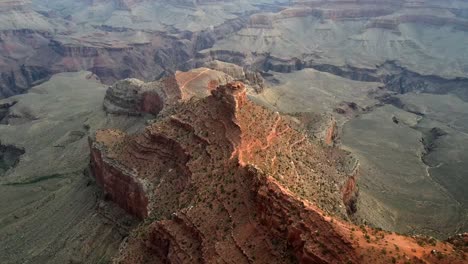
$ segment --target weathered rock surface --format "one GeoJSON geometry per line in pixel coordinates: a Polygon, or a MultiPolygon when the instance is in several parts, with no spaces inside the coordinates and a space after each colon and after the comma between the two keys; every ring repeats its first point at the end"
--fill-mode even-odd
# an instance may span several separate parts
{"type": "MultiPolygon", "coordinates": [[[[201,98],[208,96],[211,90],[215,89],[217,86],[225,84],[235,79],[230,74],[236,74],[239,72],[226,70],[220,71],[214,70],[207,68],[198,68],[186,72],[178,71],[173,75],[163,78],[159,81],[150,82],[146,83],[137,79],[127,79],[118,81],[108,88],[103,104],[104,110],[108,113],[120,115],[141,115],[145,113],[149,113],[156,116],[167,105],[172,105],[180,101],[186,101],[194,97],[201,98]]],[[[232,67],[237,70],[238,66],[226,63],[226,67],[232,67]]],[[[242,78],[246,77],[243,71],[239,71],[242,73],[242,78]]],[[[253,80],[262,80],[253,78],[253,80]]]]}
{"type": "MultiPolygon", "coordinates": [[[[265,105],[288,113],[320,111],[331,106],[336,123],[327,120],[312,133],[328,145],[340,144],[340,130],[343,122],[374,109],[375,96],[390,90],[402,94],[423,93],[454,94],[468,102],[467,78],[468,60],[466,48],[467,4],[459,0],[394,1],[390,0],[340,1],[231,1],[67,0],[4,1],[0,3],[0,98],[21,94],[58,72],[90,70],[107,85],[124,78],[137,78],[149,83],[133,81],[122,82],[109,89],[103,106],[111,115],[103,114],[101,100],[80,95],[96,104],[100,118],[125,118],[129,115],[159,114],[165,116],[175,113],[161,111],[165,106],[209,96],[216,87],[234,80],[242,80],[257,92],[264,91],[265,105]],[[345,78],[370,83],[337,81],[314,70],[328,72],[345,78]],[[268,85],[280,85],[269,90],[266,86],[263,77],[269,78],[268,85]],[[205,69],[189,70],[201,66],[214,69],[218,72],[205,69]],[[175,73],[175,77],[160,78],[175,73]],[[229,65],[223,62],[235,63],[240,66],[229,65]],[[300,81],[290,83],[291,77],[300,81]]],[[[379,216],[365,220],[377,226],[405,232],[414,230],[441,237],[467,230],[467,201],[464,173],[466,169],[466,130],[457,131],[465,118],[450,119],[453,113],[437,120],[451,120],[447,127],[422,118],[423,131],[442,126],[449,133],[428,146],[432,151],[419,151],[421,136],[408,128],[397,140],[384,131],[379,136],[385,142],[391,142],[390,147],[380,150],[378,154],[387,153],[402,140],[404,149],[414,145],[418,147],[409,158],[399,153],[383,157],[370,152],[364,152],[375,159],[366,173],[371,176],[362,190],[370,187],[379,201],[361,207],[379,216]],[[412,185],[405,183],[413,175],[431,182],[429,192],[418,182],[412,185]],[[383,160],[383,165],[394,164],[385,160],[398,161],[396,166],[384,166],[384,173],[373,168],[383,160]],[[412,190],[408,186],[422,190],[422,196],[412,190]],[[376,175],[383,175],[384,181],[377,181],[376,175]],[[398,165],[411,160],[409,167],[398,165]],[[402,162],[391,157],[404,157],[402,162]],[[382,202],[391,201],[393,208],[382,202]]],[[[0,106],[1,137],[13,137],[6,145],[24,147],[26,151],[19,160],[5,166],[7,179],[19,177],[26,182],[49,177],[60,182],[81,174],[69,170],[83,165],[89,124],[80,117],[97,116],[86,110],[62,118],[78,120],[86,124],[68,129],[48,128],[61,122],[55,119],[58,106],[36,102],[44,98],[32,93],[25,102],[3,101],[0,106]],[[52,164],[32,170],[38,164],[52,164]],[[46,111],[55,113],[44,119],[46,111]],[[71,173],[57,176],[57,171],[71,173]]],[[[48,235],[40,243],[30,240],[25,247],[35,254],[19,259],[11,256],[22,254],[17,242],[24,237],[41,237],[33,235],[37,215],[47,218],[45,209],[28,219],[29,226],[22,225],[23,221],[13,221],[18,215],[12,212],[36,190],[42,195],[50,195],[47,182],[44,188],[35,184],[1,187],[5,196],[1,222],[8,230],[21,229],[17,237],[1,231],[3,245],[12,245],[5,249],[7,263],[56,259],[60,263],[64,258],[56,252],[58,242],[52,246],[49,258],[37,245],[50,244],[48,235]]],[[[128,188],[118,189],[119,181],[112,182],[105,188],[118,190],[108,197],[117,200],[128,195],[136,197],[134,202],[118,201],[128,210],[141,217],[148,217],[143,208],[152,207],[143,194],[146,183],[122,175],[128,188]]],[[[354,171],[344,170],[349,177],[337,184],[342,215],[353,212],[358,188],[354,171]]],[[[92,198],[85,198],[85,176],[65,189],[70,193],[63,201],[69,201],[80,192],[81,205],[92,198]]],[[[154,242],[164,248],[172,233],[155,230],[154,242]],[[158,237],[166,237],[164,241],[157,242],[158,237]]],[[[397,131],[407,126],[401,116],[392,121],[393,112],[388,119],[397,131]]],[[[50,212],[60,205],[60,220],[67,212],[61,204],[44,202],[50,212]]],[[[102,254],[86,249],[83,259],[89,261],[102,254]]],[[[187,182],[174,182],[169,189],[182,190],[187,182]]],[[[408,110],[418,115],[425,112],[423,107],[413,107],[408,110]]],[[[362,145],[368,151],[371,137],[364,136],[362,145]]],[[[180,228],[190,237],[198,237],[185,226],[180,228]]],[[[38,202],[20,211],[31,213],[38,202]]],[[[102,184],[113,175],[102,172],[102,184]]],[[[88,207],[83,215],[90,216],[94,212],[88,207]]],[[[62,102],[70,100],[70,96],[59,96],[62,102]]],[[[438,114],[453,109],[451,104],[438,114]]],[[[368,121],[357,126],[367,129],[368,121]]],[[[59,192],[65,192],[63,188],[50,188],[59,192]]],[[[375,129],[387,126],[386,120],[375,129]]],[[[69,108],[85,105],[77,102],[69,108]]],[[[175,227],[168,224],[163,227],[169,229],[175,227]]],[[[110,120],[105,126],[114,127],[110,120]]],[[[52,92],[59,94],[60,86],[52,92]]],[[[358,134],[350,141],[357,142],[358,134]]],[[[44,227],[41,234],[49,234],[44,227]]],[[[341,157],[332,157],[342,163],[341,157]]]]}
{"type": "Polygon", "coordinates": [[[247,85],[251,86],[257,93],[261,93],[265,89],[266,85],[265,81],[260,72],[248,70],[249,69],[244,69],[238,65],[224,62],[215,60],[212,60],[203,64],[207,67],[216,70],[221,71],[233,77],[234,80],[242,80],[247,85]]]}
{"type": "Polygon", "coordinates": [[[312,142],[302,133],[293,128],[287,118],[254,104],[247,99],[245,86],[238,81],[214,89],[211,96],[175,105],[141,134],[131,135],[115,130],[99,131],[91,142],[91,166],[98,182],[112,199],[128,211],[146,220],[129,239],[120,255],[115,259],[115,263],[210,263],[218,261],[249,263],[387,263],[394,259],[439,263],[437,257],[431,253],[432,248],[444,254],[443,263],[462,263],[463,252],[453,251],[452,246],[438,242],[433,246],[420,246],[414,239],[363,227],[357,228],[347,222],[347,203],[352,200],[356,174],[340,169],[343,153],[332,148],[324,148],[312,142]]]}
{"type": "Polygon", "coordinates": [[[126,79],[117,82],[108,88],[103,104],[104,110],[108,113],[116,114],[139,115],[143,113],[150,113],[156,115],[161,111],[164,106],[164,99],[158,83],[151,83],[147,84],[137,79],[126,79]]]}
{"type": "Polygon", "coordinates": [[[221,1],[177,3],[169,1],[134,1],[111,0],[107,1],[47,1],[8,1],[0,3],[0,35],[2,42],[0,46],[0,98],[8,97],[16,94],[23,93],[33,86],[48,79],[52,74],[65,71],[89,70],[96,74],[104,83],[109,84],[124,78],[136,78],[148,81],[156,80],[166,73],[174,73],[183,64],[196,55],[197,51],[211,47],[215,41],[225,35],[239,30],[245,23],[244,14],[259,12],[260,8],[253,5],[251,0],[243,2],[239,5],[221,1]]]}
{"type": "MultiPolygon", "coordinates": [[[[0,13],[0,34],[4,43],[0,46],[0,97],[6,97],[21,93],[58,72],[88,70],[98,75],[107,84],[126,78],[136,78],[146,81],[156,80],[165,73],[172,73],[178,70],[188,70],[184,65],[191,65],[192,69],[203,65],[191,62],[208,58],[231,62],[254,69],[287,72],[301,69],[312,63],[317,68],[332,68],[336,71],[345,71],[350,68],[369,69],[395,59],[411,71],[427,75],[439,75],[447,78],[466,77],[465,46],[457,44],[465,42],[464,36],[468,23],[464,12],[466,5],[459,1],[323,1],[224,1],[133,1],[109,0],[105,1],[31,1],[12,1],[2,2],[4,12],[0,13]],[[262,61],[262,57],[266,55],[276,59],[262,61]],[[449,45],[452,49],[440,49],[449,45]],[[419,31],[426,32],[420,36],[419,31]]],[[[250,76],[254,81],[259,76],[250,76]]]]}

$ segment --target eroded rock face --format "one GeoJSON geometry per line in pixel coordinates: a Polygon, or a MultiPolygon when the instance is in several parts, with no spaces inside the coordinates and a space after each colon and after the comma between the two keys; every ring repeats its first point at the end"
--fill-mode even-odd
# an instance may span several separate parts
{"type": "Polygon", "coordinates": [[[105,142],[115,144],[120,141],[126,136],[118,131],[114,131],[109,135],[105,135],[99,131],[96,134],[96,143],[92,143],[91,160],[91,167],[94,173],[97,183],[102,186],[105,191],[105,193],[109,198],[117,203],[124,209],[136,216],[142,219],[148,216],[148,199],[145,191],[147,187],[143,181],[136,177],[135,173],[122,167],[117,163],[113,163],[112,160],[107,160],[102,156],[102,152],[105,151],[105,144],[98,144],[101,142],[105,142]]]}
{"type": "MultiPolygon", "coordinates": [[[[0,97],[7,97],[24,92],[39,82],[45,81],[53,74],[58,72],[88,70],[98,75],[103,82],[110,85],[117,80],[130,77],[150,81],[155,80],[165,73],[183,69],[181,65],[189,64],[200,57],[212,57],[251,68],[287,72],[300,69],[318,59],[323,61],[315,67],[333,67],[345,72],[347,66],[332,60],[324,60],[321,49],[290,46],[291,37],[284,37],[289,41],[281,45],[282,40],[274,38],[287,32],[273,32],[272,36],[256,33],[256,29],[276,31],[275,24],[288,19],[312,17],[324,23],[344,23],[358,21],[362,22],[362,30],[375,29],[381,34],[391,33],[389,50],[396,41],[406,52],[415,53],[420,49],[412,49],[424,40],[400,38],[408,33],[398,27],[408,24],[428,25],[428,27],[451,27],[455,30],[467,31],[466,8],[461,4],[444,1],[437,3],[430,1],[390,1],[386,0],[372,1],[276,1],[268,2],[243,1],[233,3],[229,1],[182,1],[115,0],[111,1],[76,1],[72,3],[29,1],[8,1],[0,3],[0,33],[3,43],[0,47],[0,97]],[[252,39],[265,39],[260,50],[254,46],[240,52],[235,48],[215,48],[218,42],[228,42],[231,35],[244,35],[243,28],[253,32],[252,39]],[[264,55],[277,53],[276,46],[283,47],[280,54],[288,50],[298,49],[296,54],[280,56],[283,61],[266,61],[261,67],[257,62],[264,55]],[[83,30],[81,24],[93,29],[89,32],[83,30]],[[264,49],[270,42],[276,45],[264,49]],[[210,52],[203,52],[214,47],[210,52]]],[[[452,72],[450,77],[461,77],[467,75],[462,61],[452,72]]],[[[398,60],[406,61],[404,57],[385,56],[377,62],[368,61],[372,65],[378,65],[387,60],[398,60]]],[[[374,44],[373,39],[367,39],[357,33],[343,39],[364,40],[374,44]]],[[[422,64],[438,64],[437,52],[427,50],[428,54],[434,57],[433,63],[417,63],[422,64]]],[[[321,30],[331,31],[338,37],[343,33],[326,27],[321,30]]],[[[334,39],[318,46],[333,46],[334,39]]],[[[353,65],[367,70],[365,65],[353,65]]],[[[247,80],[258,80],[258,75],[247,80]]],[[[311,38],[300,42],[313,42],[311,38]]],[[[445,39],[446,35],[440,35],[440,39],[445,39]]],[[[415,58],[408,58],[409,63],[415,58]]],[[[350,52],[359,48],[353,47],[350,52]]],[[[382,42],[389,42],[383,38],[382,42]]]]}
{"type": "MultiPolygon", "coordinates": [[[[99,131],[90,143],[92,150],[91,165],[98,182],[114,201],[129,212],[147,220],[128,241],[120,255],[115,258],[115,263],[211,263],[222,260],[237,263],[295,263],[387,263],[395,257],[436,263],[437,257],[430,254],[430,248],[421,247],[413,239],[367,228],[358,228],[340,218],[347,218],[346,208],[354,192],[356,173],[339,169],[342,157],[340,153],[313,143],[303,134],[292,127],[288,119],[254,104],[247,99],[245,86],[238,81],[214,88],[211,96],[175,104],[141,134],[130,135],[114,130],[99,131]],[[384,255],[380,252],[394,252],[394,244],[401,244],[400,252],[384,255]]],[[[443,262],[460,264],[463,253],[457,252],[445,256],[443,262]]],[[[433,247],[440,251],[453,252],[451,245],[438,243],[433,247]]]]}
{"type": "Polygon", "coordinates": [[[209,68],[223,72],[231,76],[236,80],[242,80],[246,84],[252,87],[257,93],[261,93],[266,87],[265,81],[260,72],[248,70],[249,69],[244,69],[238,65],[224,62],[215,60],[205,63],[204,65],[209,68]]]}
{"type": "Polygon", "coordinates": [[[104,110],[108,113],[120,115],[141,115],[145,113],[156,115],[167,105],[172,105],[179,101],[187,101],[193,97],[200,98],[208,96],[213,89],[220,85],[226,84],[234,79],[232,76],[224,72],[205,68],[199,68],[185,72],[178,71],[173,75],[164,78],[159,81],[150,82],[146,83],[137,79],[127,79],[116,82],[108,88],[103,104],[104,110]]]}
{"type": "Polygon", "coordinates": [[[162,96],[157,92],[160,91],[157,83],[146,84],[140,80],[134,79],[127,79],[117,82],[107,90],[103,105],[105,111],[114,114],[118,114],[139,115],[145,112],[157,115],[162,110],[164,102],[162,96]]]}
{"type": "MultiPolygon", "coordinates": [[[[320,0],[318,1],[297,1],[295,6],[281,11],[270,19],[281,19],[312,15],[321,19],[331,19],[336,21],[350,19],[369,18],[371,23],[367,26],[385,29],[392,29],[399,33],[398,25],[404,23],[417,23],[437,26],[446,25],[454,25],[459,29],[464,30],[468,30],[468,23],[460,16],[455,16],[449,13],[456,13],[461,10],[453,7],[457,4],[446,3],[448,5],[437,3],[430,3],[430,1],[410,1],[406,0],[396,1],[383,0],[371,1],[326,1],[320,0]],[[441,12],[436,9],[445,9],[450,12],[441,12]]],[[[260,20],[260,24],[265,24],[265,18],[260,20]]]]}
{"type": "MultiPolygon", "coordinates": [[[[193,19],[178,19],[185,13],[195,14],[194,7],[201,5],[209,6],[215,4],[221,7],[226,4],[222,1],[156,1],[138,0],[84,1],[63,2],[19,1],[14,0],[0,3],[0,36],[2,40],[0,62],[0,98],[8,97],[25,92],[33,86],[45,81],[52,75],[59,72],[89,70],[96,74],[104,83],[109,84],[124,78],[136,78],[148,81],[159,79],[164,73],[172,73],[179,70],[179,66],[194,57],[197,51],[212,46],[215,41],[230,33],[237,31],[243,26],[245,20],[238,12],[225,11],[211,22],[212,13],[197,15],[209,19],[201,25],[193,23],[193,19]],[[128,15],[129,21],[114,18],[128,15]],[[82,28],[83,24],[89,25],[89,31],[82,28]]],[[[242,7],[251,8],[250,3],[243,3],[242,7]]],[[[235,8],[241,12],[241,7],[235,8]]]]}

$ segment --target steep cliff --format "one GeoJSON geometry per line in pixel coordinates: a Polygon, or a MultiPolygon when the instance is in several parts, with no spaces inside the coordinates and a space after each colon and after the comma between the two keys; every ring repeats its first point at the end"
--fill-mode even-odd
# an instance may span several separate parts
{"type": "Polygon", "coordinates": [[[249,102],[244,85],[238,81],[214,88],[211,96],[190,100],[170,106],[157,121],[147,127],[142,134],[130,135],[114,130],[99,131],[91,142],[91,166],[98,182],[114,201],[129,212],[145,219],[145,223],[138,228],[123,246],[121,254],[115,258],[115,263],[212,263],[221,261],[239,263],[358,263],[421,262],[440,263],[438,257],[430,252],[434,249],[442,253],[441,263],[462,263],[463,252],[453,251],[452,246],[438,242],[433,246],[420,246],[415,239],[364,227],[356,227],[346,221],[348,204],[354,193],[356,172],[347,172],[340,168],[343,157],[331,148],[324,148],[312,142],[301,132],[295,129],[287,118],[249,102]]]}

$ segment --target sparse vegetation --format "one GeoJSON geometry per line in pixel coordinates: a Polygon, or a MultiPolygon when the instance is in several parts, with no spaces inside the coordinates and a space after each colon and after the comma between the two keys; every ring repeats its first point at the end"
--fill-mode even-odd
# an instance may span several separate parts
{"type": "Polygon", "coordinates": [[[370,239],[371,239],[369,235],[367,234],[365,234],[364,237],[368,244],[369,242],[370,244],[370,239]]]}

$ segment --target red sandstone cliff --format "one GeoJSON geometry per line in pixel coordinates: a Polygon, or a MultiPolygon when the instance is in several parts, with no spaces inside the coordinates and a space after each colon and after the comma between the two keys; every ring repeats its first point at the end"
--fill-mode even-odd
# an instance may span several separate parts
{"type": "Polygon", "coordinates": [[[304,134],[292,128],[288,120],[248,101],[243,83],[237,82],[218,87],[207,97],[176,104],[141,134],[129,135],[113,130],[99,131],[91,143],[92,152],[91,165],[98,182],[111,199],[131,213],[146,220],[130,237],[115,262],[122,263],[352,263],[463,263],[464,252],[454,250],[451,245],[438,242],[433,245],[421,246],[416,239],[363,227],[357,227],[346,221],[346,207],[355,190],[355,173],[348,175],[339,169],[339,155],[310,141],[304,134]]]}

